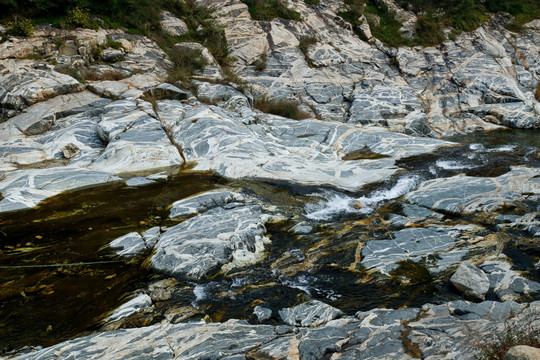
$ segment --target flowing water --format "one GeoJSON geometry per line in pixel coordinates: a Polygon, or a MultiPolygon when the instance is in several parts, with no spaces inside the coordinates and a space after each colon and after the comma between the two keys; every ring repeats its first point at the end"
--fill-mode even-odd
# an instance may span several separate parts
{"type": "MultiPolygon", "coordinates": [[[[146,268],[142,259],[120,260],[105,246],[112,240],[131,231],[143,231],[153,226],[167,226],[175,223],[168,219],[167,206],[177,200],[224,185],[246,192],[288,212],[290,220],[267,226],[271,241],[265,259],[259,264],[199,282],[174,281],[169,287],[174,296],[157,304],[153,322],[161,320],[172,309],[192,309],[186,320],[206,318],[215,322],[238,317],[254,322],[253,307],[258,304],[274,309],[292,306],[311,298],[319,299],[349,313],[381,306],[392,307],[419,306],[425,303],[460,298],[448,286],[446,280],[437,278],[422,265],[404,261],[389,277],[366,271],[360,263],[361,245],[370,240],[391,238],[393,230],[383,225],[388,213],[400,213],[401,196],[414,189],[424,180],[464,173],[471,176],[498,176],[521,164],[539,168],[539,133],[531,131],[507,131],[450,138],[462,145],[441,148],[434,153],[403,159],[397,164],[405,170],[386,183],[377,184],[357,193],[279,183],[244,181],[227,182],[209,174],[181,173],[164,182],[138,187],[117,184],[65,193],[48,200],[35,209],[0,216],[0,352],[29,345],[47,346],[98,328],[102,319],[113,309],[125,302],[132,292],[164,278],[146,268]]],[[[538,246],[525,242],[509,244],[505,252],[532,278],[539,280],[538,271],[532,270],[539,256],[538,246]]],[[[445,224],[464,225],[463,219],[445,219],[445,224]]],[[[489,228],[484,230],[486,235],[497,231],[489,228]]],[[[278,320],[275,313],[270,322],[278,320]]]]}

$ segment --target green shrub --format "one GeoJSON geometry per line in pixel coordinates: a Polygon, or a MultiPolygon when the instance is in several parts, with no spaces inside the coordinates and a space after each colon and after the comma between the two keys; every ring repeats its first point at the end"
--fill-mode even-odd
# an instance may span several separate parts
{"type": "Polygon", "coordinates": [[[320,0],[304,0],[305,4],[312,5],[318,5],[320,4],[320,0]]]}
{"type": "Polygon", "coordinates": [[[71,28],[81,27],[85,28],[89,28],[93,27],[90,15],[90,11],[85,8],[75,7],[67,11],[66,21],[66,25],[71,28]]]}
{"type": "Polygon", "coordinates": [[[540,82],[539,82],[536,87],[535,94],[535,96],[536,100],[540,102],[540,82]]]}
{"type": "Polygon", "coordinates": [[[264,112],[292,119],[300,120],[312,117],[310,114],[306,112],[301,110],[298,103],[291,101],[283,99],[271,100],[265,96],[255,98],[254,107],[264,112]]]}
{"type": "Polygon", "coordinates": [[[120,49],[123,48],[121,42],[115,41],[111,38],[108,35],[107,37],[107,41],[105,45],[106,48],[120,49]]]}
{"type": "Polygon", "coordinates": [[[378,7],[370,3],[365,7],[365,12],[374,14],[379,16],[380,20],[380,24],[377,26],[371,22],[370,26],[373,37],[374,36],[388,46],[392,47],[407,46],[415,45],[411,39],[404,38],[399,31],[402,26],[400,22],[395,19],[394,14],[390,12],[386,6],[378,7]]]}
{"type": "Polygon", "coordinates": [[[252,19],[257,20],[270,20],[274,18],[279,18],[291,20],[301,21],[302,19],[299,13],[286,7],[282,0],[240,0],[247,5],[252,18],[252,19]]]}
{"type": "Polygon", "coordinates": [[[6,23],[9,35],[27,37],[31,36],[34,32],[34,28],[31,21],[25,18],[19,18],[14,21],[6,23]]]}
{"type": "Polygon", "coordinates": [[[196,71],[204,69],[206,63],[202,55],[200,50],[183,47],[175,47],[168,52],[170,58],[173,63],[173,67],[169,72],[167,82],[173,83],[178,82],[188,82],[196,71]]]}
{"type": "Polygon", "coordinates": [[[472,345],[478,349],[477,353],[474,357],[478,360],[502,360],[507,351],[513,346],[522,345],[526,345],[534,347],[540,347],[540,328],[534,328],[528,323],[506,323],[504,331],[499,334],[495,334],[482,339],[479,343],[472,345]]]}
{"type": "Polygon", "coordinates": [[[417,18],[416,31],[417,35],[424,46],[430,46],[435,45],[441,43],[445,40],[445,36],[442,30],[441,21],[437,18],[431,15],[419,15],[417,18]]]}

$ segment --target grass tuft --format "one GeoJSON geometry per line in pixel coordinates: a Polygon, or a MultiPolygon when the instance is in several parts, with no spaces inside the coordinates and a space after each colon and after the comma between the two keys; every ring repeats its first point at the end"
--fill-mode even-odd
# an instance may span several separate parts
{"type": "Polygon", "coordinates": [[[313,63],[311,59],[308,54],[309,47],[317,43],[318,39],[314,36],[308,36],[301,39],[298,46],[304,55],[306,61],[310,67],[313,67],[313,63]]]}
{"type": "Polygon", "coordinates": [[[188,83],[192,76],[196,71],[204,69],[206,62],[202,56],[201,51],[197,49],[192,49],[184,47],[174,47],[167,52],[173,64],[173,68],[169,72],[166,82],[173,83],[179,82],[184,83],[188,83]]]}
{"type": "Polygon", "coordinates": [[[291,101],[284,99],[270,99],[266,96],[263,96],[255,98],[254,107],[262,111],[263,112],[285,117],[288,118],[298,120],[306,119],[311,117],[310,113],[300,110],[298,102],[291,101]]]}

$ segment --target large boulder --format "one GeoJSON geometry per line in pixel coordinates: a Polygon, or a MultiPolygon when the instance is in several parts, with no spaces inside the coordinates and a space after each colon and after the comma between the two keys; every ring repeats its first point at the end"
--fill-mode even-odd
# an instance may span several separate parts
{"type": "Polygon", "coordinates": [[[523,345],[517,345],[519,346],[514,346],[510,348],[504,356],[503,360],[540,360],[540,349],[534,347],[523,345]]]}
{"type": "Polygon", "coordinates": [[[182,279],[199,280],[218,271],[226,272],[234,268],[242,267],[256,263],[263,258],[265,245],[271,241],[265,236],[266,230],[264,225],[269,216],[262,212],[260,204],[254,199],[246,199],[240,194],[231,195],[238,202],[230,203],[226,202],[222,192],[211,192],[175,203],[173,213],[174,217],[201,211],[199,214],[173,227],[167,229],[160,237],[155,247],[155,252],[151,259],[151,265],[153,269],[182,279]],[[193,207],[193,211],[188,210],[193,207]]]}
{"type": "Polygon", "coordinates": [[[469,298],[477,300],[484,300],[486,294],[489,289],[489,280],[486,274],[481,270],[468,261],[463,261],[449,281],[459,290],[459,291],[469,298]]]}

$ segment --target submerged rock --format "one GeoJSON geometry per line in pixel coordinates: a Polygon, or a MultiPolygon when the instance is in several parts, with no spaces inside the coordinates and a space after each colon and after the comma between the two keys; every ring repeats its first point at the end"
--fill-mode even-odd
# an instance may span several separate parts
{"type": "Polygon", "coordinates": [[[431,228],[407,228],[399,231],[395,233],[392,239],[375,240],[369,241],[362,247],[362,265],[367,269],[376,269],[384,274],[388,274],[399,266],[399,262],[407,260],[418,261],[424,260],[435,255],[440,255],[435,261],[434,267],[439,271],[450,265],[445,263],[445,257],[439,254],[444,253],[453,247],[457,237],[456,231],[443,229],[431,228]]]}
{"type": "Polygon", "coordinates": [[[489,289],[489,280],[487,276],[483,271],[467,261],[463,261],[451,278],[450,277],[450,282],[461,292],[467,297],[477,300],[485,300],[485,295],[489,289]]]}
{"type": "Polygon", "coordinates": [[[255,306],[253,310],[254,315],[256,316],[259,323],[261,323],[271,318],[272,314],[272,310],[271,309],[260,306],[255,306]]]}

